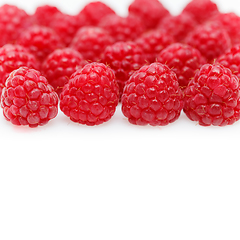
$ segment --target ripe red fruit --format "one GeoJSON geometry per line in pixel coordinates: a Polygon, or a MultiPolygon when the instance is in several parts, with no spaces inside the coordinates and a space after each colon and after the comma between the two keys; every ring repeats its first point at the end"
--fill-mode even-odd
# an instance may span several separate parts
{"type": "Polygon", "coordinates": [[[96,62],[101,60],[102,54],[105,49],[107,46],[112,44],[113,40],[106,30],[103,29],[98,27],[84,27],[79,29],[72,41],[70,45],[70,47],[76,50],[81,53],[84,59],[88,62],[96,62]]]}
{"type": "Polygon", "coordinates": [[[190,120],[199,122],[200,125],[205,126],[211,126],[209,125],[220,126],[230,125],[232,124],[240,119],[240,93],[239,80],[236,75],[232,74],[231,70],[220,65],[216,64],[206,64],[201,67],[200,71],[196,74],[194,78],[189,84],[185,91],[184,104],[184,111],[190,120]]]}
{"type": "Polygon", "coordinates": [[[9,75],[12,71],[17,69],[20,67],[25,66],[30,68],[39,69],[39,63],[36,59],[34,55],[30,54],[27,50],[27,49],[20,45],[17,45],[7,44],[0,48],[0,97],[3,87],[5,86],[5,82],[9,75]]]}
{"type": "Polygon", "coordinates": [[[68,83],[64,86],[63,91],[60,98],[60,108],[66,116],[68,116],[72,121],[91,126],[101,124],[109,120],[113,115],[115,111],[118,104],[119,93],[118,88],[113,71],[105,65],[101,63],[91,63],[86,65],[81,69],[77,70],[71,77],[68,83]]]}
{"type": "Polygon", "coordinates": [[[126,82],[133,73],[133,72],[137,70],[142,66],[144,65],[143,51],[142,50],[136,43],[132,42],[119,42],[107,47],[104,52],[103,55],[102,62],[108,66],[114,71],[116,78],[116,80],[119,86],[120,98],[122,94],[122,92],[126,82]]]}
{"type": "Polygon", "coordinates": [[[138,125],[143,125],[162,126],[166,125],[175,121],[179,118],[181,111],[183,107],[182,92],[179,87],[178,83],[177,78],[174,72],[169,69],[166,65],[159,63],[151,63],[153,64],[144,66],[133,74],[130,78],[125,87],[122,97],[122,110],[123,114],[127,117],[130,123],[138,125]]]}
{"type": "Polygon", "coordinates": [[[135,40],[136,44],[143,50],[144,54],[144,59],[146,62],[147,63],[151,63],[155,62],[159,53],[166,47],[171,44],[175,42],[174,38],[165,31],[164,30],[160,30],[156,29],[158,30],[152,30],[142,34],[140,37],[135,40]]]}
{"type": "Polygon", "coordinates": [[[3,113],[6,119],[15,125],[27,125],[30,127],[35,127],[40,126],[46,124],[50,120],[57,116],[58,108],[58,98],[51,85],[49,85],[45,77],[42,76],[39,71],[25,67],[21,67],[18,69],[13,71],[8,78],[6,82],[6,86],[3,90],[2,94],[1,105],[3,109],[3,113]]]}
{"type": "Polygon", "coordinates": [[[179,43],[175,43],[165,48],[158,56],[158,61],[162,63],[167,65],[172,71],[176,73],[180,87],[184,90],[187,86],[190,80],[194,77],[195,73],[202,65],[206,63],[206,61],[198,50],[188,45],[179,43]]]}
{"type": "Polygon", "coordinates": [[[34,26],[29,28],[21,34],[18,40],[18,43],[28,49],[31,53],[35,55],[37,59],[41,62],[52,52],[56,49],[58,48],[62,48],[63,44],[60,39],[58,35],[50,28],[42,26],[34,26]]]}
{"type": "Polygon", "coordinates": [[[190,45],[198,49],[202,55],[206,58],[208,63],[211,63],[228,49],[231,47],[231,41],[229,36],[225,30],[221,28],[220,28],[218,24],[204,24],[206,25],[201,25],[188,35],[185,42],[190,45]]]}

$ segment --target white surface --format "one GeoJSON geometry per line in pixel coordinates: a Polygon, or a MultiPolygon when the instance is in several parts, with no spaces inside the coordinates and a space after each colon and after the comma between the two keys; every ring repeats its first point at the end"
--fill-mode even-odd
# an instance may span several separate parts
{"type": "MultiPolygon", "coordinates": [[[[136,240],[182,240],[240,240],[240,168],[239,145],[240,122],[224,128],[212,127],[203,128],[190,121],[183,113],[178,121],[165,127],[140,127],[129,124],[122,114],[119,106],[115,115],[109,122],[97,127],[85,127],[72,122],[60,112],[56,119],[49,122],[46,126],[33,129],[13,126],[3,118],[1,109],[0,124],[0,144],[1,148],[0,167],[0,240],[70,240],[136,240]]],[[[47,0],[48,4],[56,4],[63,12],[76,13],[87,1],[53,1],[47,0]]],[[[35,7],[46,2],[42,1],[0,1],[0,3],[14,3],[32,13],[35,7]]],[[[240,14],[240,3],[236,1],[216,1],[222,11],[234,10],[240,14]]],[[[106,1],[120,14],[126,14],[130,0],[106,1]]],[[[181,0],[163,1],[172,13],[179,13],[187,1],[181,0]]]]}

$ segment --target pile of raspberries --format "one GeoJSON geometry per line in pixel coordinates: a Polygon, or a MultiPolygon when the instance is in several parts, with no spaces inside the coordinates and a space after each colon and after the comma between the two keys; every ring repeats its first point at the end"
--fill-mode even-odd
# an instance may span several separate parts
{"type": "Polygon", "coordinates": [[[49,121],[57,116],[59,109],[72,121],[90,126],[99,125],[111,119],[115,112],[117,105],[121,104],[122,113],[131,124],[140,125],[165,126],[177,120],[183,111],[189,119],[203,126],[224,126],[233,124],[240,119],[240,30],[240,17],[233,12],[221,13],[215,3],[210,0],[191,0],[179,15],[174,16],[157,0],[133,0],[128,9],[128,17],[119,16],[115,11],[105,4],[99,1],[89,3],[75,15],[70,15],[62,12],[55,6],[45,5],[37,7],[32,15],[13,5],[4,4],[0,8],[0,94],[4,117],[13,124],[34,127],[45,125],[49,121]]]}

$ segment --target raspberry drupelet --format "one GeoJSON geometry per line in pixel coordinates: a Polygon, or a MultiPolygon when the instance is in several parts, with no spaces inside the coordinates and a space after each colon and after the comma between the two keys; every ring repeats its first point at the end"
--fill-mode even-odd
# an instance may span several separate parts
{"type": "Polygon", "coordinates": [[[152,64],[144,66],[134,73],[126,84],[124,90],[122,97],[122,110],[123,114],[127,117],[129,122],[136,125],[141,125],[164,126],[175,121],[179,118],[181,111],[183,107],[183,95],[181,90],[179,87],[177,79],[176,74],[172,71],[165,65],[160,63],[152,63],[152,64]]]}
{"type": "Polygon", "coordinates": [[[114,72],[110,68],[103,64],[94,62],[86,65],[81,69],[77,70],[71,77],[68,83],[64,87],[60,97],[60,107],[61,111],[73,121],[78,123],[87,125],[89,126],[98,125],[110,120],[114,113],[118,104],[119,94],[118,86],[116,82],[114,72]]]}
{"type": "Polygon", "coordinates": [[[197,73],[194,78],[189,84],[185,91],[184,102],[184,111],[189,119],[193,121],[197,121],[200,125],[204,126],[208,126],[212,125],[217,126],[223,126],[230,125],[234,123],[240,119],[240,93],[239,80],[236,75],[232,74],[231,70],[222,66],[218,64],[204,64],[201,68],[197,73]]]}
{"type": "Polygon", "coordinates": [[[2,93],[1,106],[3,109],[3,113],[6,119],[15,125],[27,125],[30,127],[35,127],[44,125],[50,120],[56,117],[58,112],[58,96],[54,91],[51,85],[47,82],[46,78],[41,75],[39,71],[25,67],[21,67],[18,69],[13,71],[8,78],[5,86],[2,93]]]}

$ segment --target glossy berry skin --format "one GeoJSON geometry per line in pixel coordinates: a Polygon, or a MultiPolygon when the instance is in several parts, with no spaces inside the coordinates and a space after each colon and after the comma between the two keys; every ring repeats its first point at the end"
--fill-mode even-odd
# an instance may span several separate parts
{"type": "Polygon", "coordinates": [[[18,37],[21,32],[25,29],[25,27],[29,26],[29,15],[23,10],[13,5],[5,4],[1,6],[0,7],[0,47],[8,43],[14,43],[18,37]]]}
{"type": "Polygon", "coordinates": [[[54,89],[58,94],[59,96],[62,91],[63,86],[68,82],[72,74],[79,68],[83,66],[83,58],[81,54],[77,51],[73,49],[69,48],[65,48],[61,49],[58,49],[52,52],[43,63],[41,73],[47,78],[48,82],[52,85],[54,89]]]}
{"type": "Polygon", "coordinates": [[[165,48],[171,44],[175,42],[174,38],[165,31],[164,30],[160,30],[156,29],[158,30],[152,30],[142,34],[140,37],[135,40],[136,44],[143,50],[144,54],[144,59],[148,64],[155,62],[159,53],[165,48]]]}
{"type": "Polygon", "coordinates": [[[130,5],[128,10],[130,15],[135,15],[139,17],[140,18],[145,29],[152,29],[156,27],[162,19],[168,15],[170,15],[169,11],[157,0],[134,0],[130,5]]]}
{"type": "Polygon", "coordinates": [[[240,119],[240,94],[239,81],[236,75],[232,74],[231,70],[220,65],[216,64],[212,65],[210,64],[206,64],[201,67],[200,71],[196,74],[194,78],[189,84],[185,91],[184,104],[184,111],[189,119],[193,121],[197,121],[200,125],[204,126],[208,126],[212,125],[217,126],[224,126],[232,124],[240,119]]]}
{"type": "Polygon", "coordinates": [[[122,111],[125,117],[127,117],[129,122],[136,125],[141,125],[164,126],[175,121],[179,118],[181,111],[183,107],[182,92],[178,84],[177,78],[174,72],[169,69],[166,65],[159,63],[152,63],[152,64],[144,66],[133,74],[130,78],[125,87],[122,97],[122,111]]]}
{"type": "Polygon", "coordinates": [[[56,49],[61,48],[64,46],[59,37],[52,29],[47,27],[41,26],[32,26],[25,31],[21,34],[18,40],[18,43],[26,48],[33,54],[34,54],[37,59],[41,62],[43,62],[48,55],[56,49]]]}
{"type": "Polygon", "coordinates": [[[84,27],[79,29],[72,41],[70,45],[70,47],[76,50],[81,53],[86,62],[98,62],[102,59],[102,54],[106,47],[112,44],[113,44],[113,40],[106,30],[103,29],[98,27],[92,27],[88,26],[90,27],[84,27]]]}
{"type": "Polygon", "coordinates": [[[142,23],[138,17],[132,16],[130,15],[126,17],[122,17],[115,14],[111,14],[103,18],[102,19],[99,24],[99,27],[103,28],[107,31],[108,31],[111,36],[114,40],[114,42],[123,41],[130,41],[134,40],[142,34],[144,30],[142,23]]]}
{"type": "Polygon", "coordinates": [[[228,50],[222,55],[218,58],[216,62],[222,65],[227,68],[229,68],[232,72],[234,74],[240,79],[240,44],[238,44],[232,47],[232,48],[228,50]]]}
{"type": "Polygon", "coordinates": [[[25,66],[30,68],[39,69],[39,63],[36,59],[34,55],[30,54],[27,50],[27,49],[20,45],[7,44],[0,48],[0,97],[3,87],[5,86],[5,82],[8,77],[12,71],[17,69],[20,67],[25,66]]]}
{"type": "Polygon", "coordinates": [[[186,39],[185,43],[194,47],[198,49],[200,52],[206,59],[208,63],[211,63],[228,49],[231,47],[231,40],[229,36],[225,30],[219,27],[219,25],[215,24],[206,24],[198,27],[192,32],[190,33],[186,39]]]}
{"type": "Polygon", "coordinates": [[[183,13],[188,13],[192,15],[198,23],[202,24],[211,18],[219,13],[219,11],[216,3],[215,3],[210,0],[191,0],[186,6],[183,11],[183,13]]]}
{"type": "Polygon", "coordinates": [[[175,40],[177,42],[183,42],[187,35],[197,27],[198,23],[197,23],[192,15],[187,13],[181,13],[180,15],[174,16],[170,15],[166,17],[162,20],[158,26],[158,28],[163,30],[167,32],[167,34],[172,36],[175,40]]]}
{"type": "Polygon", "coordinates": [[[10,75],[6,82],[6,86],[3,90],[1,102],[1,106],[3,109],[3,113],[6,119],[15,125],[27,125],[30,127],[35,127],[44,125],[50,120],[56,117],[58,112],[58,98],[51,85],[49,85],[45,77],[42,76],[39,71],[25,67],[21,67],[18,69],[13,71],[10,75]]]}
{"type": "Polygon", "coordinates": [[[139,69],[145,64],[143,56],[143,52],[142,50],[136,43],[132,42],[119,42],[107,47],[104,52],[103,55],[102,62],[108,66],[114,71],[116,78],[116,80],[119,86],[120,97],[121,97],[123,90],[124,87],[126,82],[133,73],[135,71],[139,69]]]}
{"type": "Polygon", "coordinates": [[[114,113],[118,104],[119,93],[118,88],[113,71],[105,65],[101,63],[91,63],[86,65],[81,69],[77,70],[71,77],[68,84],[65,85],[62,92],[60,100],[60,108],[65,115],[69,117],[72,121],[87,125],[89,126],[98,125],[110,120],[114,113]]]}
{"type": "Polygon", "coordinates": [[[183,91],[185,89],[190,81],[194,76],[196,71],[203,65],[207,62],[206,61],[198,50],[188,45],[179,43],[175,43],[165,48],[158,56],[158,61],[162,63],[167,65],[172,71],[176,73],[178,79],[179,85],[183,91]]]}

